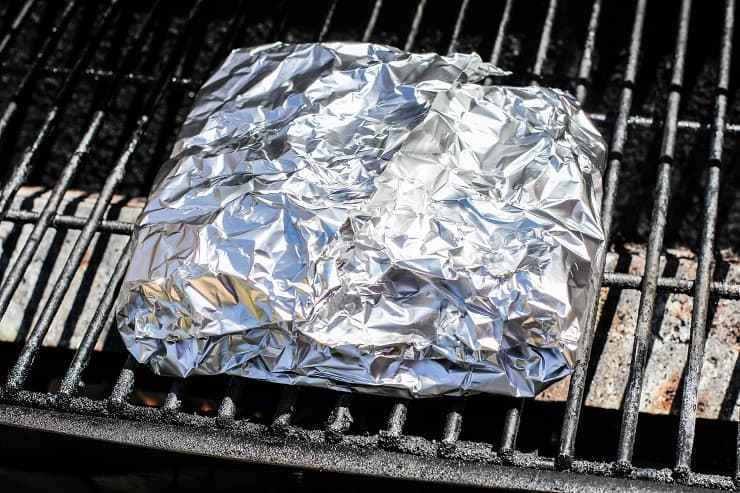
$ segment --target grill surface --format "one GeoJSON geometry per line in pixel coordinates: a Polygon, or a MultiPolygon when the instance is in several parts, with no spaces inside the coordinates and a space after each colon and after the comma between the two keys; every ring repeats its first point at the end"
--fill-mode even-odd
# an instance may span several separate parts
{"type": "Polygon", "coordinates": [[[735,147],[739,134],[737,80],[730,81],[736,4],[731,0],[708,7],[684,0],[670,9],[641,0],[627,6],[592,1],[513,1],[326,2],[248,6],[246,2],[160,1],[50,2],[27,0],[0,4],[1,136],[5,178],[0,198],[1,221],[32,229],[12,256],[7,250],[0,265],[0,313],[4,316],[50,230],[80,230],[48,297],[42,305],[26,307],[37,315],[22,343],[3,348],[0,423],[188,452],[312,468],[500,487],[595,489],[610,487],[658,489],[667,484],[735,489],[740,479],[740,456],[734,438],[728,448],[715,447],[722,425],[697,425],[699,386],[708,329],[721,299],[738,304],[740,284],[723,276],[719,249],[736,254],[740,236],[740,206],[735,147]],[[131,253],[124,246],[91,321],[73,356],[41,349],[65,299],[79,295],[72,281],[96,243],[131,233],[132,222],[116,219],[115,193],[144,196],[200,83],[231,48],[281,39],[291,41],[354,39],[384,42],[418,51],[477,51],[515,74],[506,84],[551,84],[572,90],[611,142],[603,211],[605,231],[616,249],[630,242],[647,244],[643,273],[606,272],[603,282],[604,291],[640,290],[630,372],[612,442],[605,451],[590,446],[588,434],[599,429],[599,415],[583,409],[584,395],[593,375],[592,346],[599,337],[598,303],[563,406],[485,396],[412,403],[222,378],[181,381],[156,376],[117,355],[93,351],[112,325],[111,309],[131,253]],[[691,296],[689,355],[675,402],[678,416],[657,439],[676,455],[661,459],[648,443],[660,432],[653,417],[640,414],[658,302],[670,292],[691,296]],[[665,275],[662,261],[669,246],[685,246],[696,252],[696,276],[691,280],[665,275]],[[74,188],[96,192],[94,204],[85,217],[64,213],[64,195],[74,188]],[[14,199],[24,183],[50,187],[48,198],[38,210],[19,207],[14,199]],[[715,433],[703,439],[696,426],[715,433]]]}

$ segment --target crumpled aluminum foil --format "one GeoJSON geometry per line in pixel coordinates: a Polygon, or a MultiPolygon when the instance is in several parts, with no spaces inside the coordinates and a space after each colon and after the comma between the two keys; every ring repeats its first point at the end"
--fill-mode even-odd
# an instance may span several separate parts
{"type": "Polygon", "coordinates": [[[125,344],[139,362],[148,362],[157,373],[181,376],[226,373],[270,381],[409,397],[487,393],[529,396],[568,374],[597,289],[598,267],[604,241],[600,217],[605,143],[570,95],[554,89],[473,84],[488,76],[505,74],[473,54],[410,54],[388,46],[361,43],[275,44],[234,51],[201,89],[168,161],[160,172],[135,234],[135,252],[122,288],[117,320],[125,344]]]}

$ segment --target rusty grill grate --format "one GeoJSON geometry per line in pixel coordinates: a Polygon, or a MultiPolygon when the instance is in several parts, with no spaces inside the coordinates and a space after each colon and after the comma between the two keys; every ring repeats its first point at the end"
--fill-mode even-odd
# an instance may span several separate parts
{"type": "Polygon", "coordinates": [[[736,4],[730,0],[710,10],[703,22],[716,32],[717,44],[694,49],[712,51],[717,61],[702,118],[683,118],[691,25],[701,7],[687,0],[657,11],[668,27],[658,37],[672,39],[670,73],[653,116],[633,114],[635,93],[646,81],[638,72],[644,62],[644,33],[661,21],[643,0],[621,6],[619,16],[601,1],[539,1],[535,7],[516,0],[440,2],[320,2],[299,6],[284,2],[256,7],[245,1],[223,2],[217,9],[200,0],[185,2],[112,0],[106,3],[21,1],[0,3],[0,70],[6,89],[0,92],[0,138],[5,177],[0,198],[0,220],[33,228],[0,278],[0,316],[4,316],[49,230],[80,230],[48,299],[38,309],[37,319],[8,362],[0,397],[1,423],[178,450],[305,467],[492,486],[538,488],[576,484],[585,489],[605,486],[649,488],[664,483],[733,489],[740,485],[740,453],[735,470],[711,474],[694,469],[698,390],[708,326],[716,300],[740,300],[740,283],[717,280],[714,269],[723,170],[732,160],[728,153],[740,133],[740,123],[730,122],[732,89],[730,80],[736,4]],[[193,388],[205,385],[152,376],[128,358],[108,389],[93,396],[82,378],[96,372],[95,347],[112,323],[111,310],[131,253],[126,244],[90,324],[54,387],[41,390],[30,384],[45,339],[66,297],[74,296],[73,279],[97,234],[129,236],[134,224],[111,216],[117,190],[141,196],[166,151],[193,91],[231,48],[279,39],[300,40],[351,39],[390,42],[408,49],[477,50],[515,73],[513,83],[554,83],[572,89],[611,143],[602,215],[608,238],[620,216],[620,183],[630,144],[640,146],[642,132],[657,132],[659,144],[644,166],[656,168],[653,192],[642,195],[652,201],[643,275],[606,271],[602,285],[606,290],[640,290],[633,351],[616,444],[606,458],[576,455],[579,427],[598,319],[597,305],[564,403],[551,427],[555,442],[549,455],[528,453],[519,446],[520,425],[532,404],[519,400],[487,398],[502,416],[496,444],[487,440],[489,431],[467,421],[468,399],[438,399],[439,421],[413,410],[418,403],[314,391],[227,379],[206,381],[212,398],[195,402],[193,388]],[[679,394],[674,460],[666,469],[633,462],[652,327],[659,293],[678,293],[693,297],[688,358],[679,394]],[[672,207],[685,199],[671,190],[690,165],[701,188],[696,230],[686,228],[698,257],[694,280],[662,276],[661,256],[672,207]],[[97,192],[88,216],[66,214],[62,206],[66,192],[81,185],[97,192]],[[46,185],[51,189],[43,207],[32,211],[13,204],[18,191],[27,183],[46,185]],[[596,63],[601,44],[615,41],[602,32],[625,32],[624,63],[608,67],[609,59],[596,63]],[[311,407],[326,410],[318,425],[301,419],[304,395],[315,395],[311,407]],[[702,155],[678,156],[682,135],[696,136],[702,155]],[[571,42],[554,42],[563,30],[572,31],[571,42]],[[564,69],[563,58],[578,58],[572,69],[564,69]],[[602,95],[609,87],[618,89],[611,101],[602,95]],[[159,391],[141,390],[140,379],[159,391]],[[589,103],[598,92],[600,103],[589,103]]]}

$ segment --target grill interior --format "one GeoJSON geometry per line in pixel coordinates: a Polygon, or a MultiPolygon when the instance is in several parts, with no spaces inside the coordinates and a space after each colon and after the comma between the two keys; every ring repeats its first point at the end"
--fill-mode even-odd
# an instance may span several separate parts
{"type": "MultiPolygon", "coordinates": [[[[0,265],[0,310],[8,330],[18,330],[17,342],[0,344],[1,416],[9,423],[12,409],[61,410],[68,416],[106,416],[125,422],[167,423],[178,427],[214,430],[221,437],[243,434],[245,441],[292,441],[306,447],[400,453],[420,460],[515,466],[524,479],[542,470],[680,483],[733,489],[739,476],[736,423],[703,419],[701,371],[708,364],[704,349],[709,330],[724,316],[730,329],[722,340],[737,353],[740,339],[740,194],[737,145],[740,128],[740,97],[737,78],[738,50],[733,51],[735,1],[666,5],[658,1],[606,2],[588,0],[414,1],[239,2],[169,1],[46,2],[27,0],[0,2],[0,151],[5,159],[0,217],[7,228],[0,265]],[[121,217],[121,203],[146,195],[200,84],[232,48],[274,41],[306,42],[320,40],[369,40],[420,51],[475,51],[514,74],[494,83],[555,85],[574,93],[611,145],[602,212],[614,259],[604,276],[601,302],[572,378],[557,389],[565,402],[524,401],[487,396],[407,402],[226,378],[193,378],[184,382],[151,374],[122,353],[109,315],[130,255],[126,241],[134,219],[121,217]],[[686,362],[670,393],[670,417],[642,413],[650,357],[671,296],[686,299],[685,312],[666,323],[684,324],[686,362]],[[634,293],[631,360],[619,411],[582,406],[609,341],[610,328],[626,291],[634,293]],[[75,231],[60,268],[44,277],[49,294],[23,306],[23,322],[7,322],[13,298],[35,264],[56,260],[67,231],[75,231]],[[91,307],[90,284],[75,282],[79,270],[104,261],[103,245],[117,241],[122,246],[91,307]],[[48,334],[86,310],[92,315],[72,350],[44,347],[48,334]],[[84,215],[69,208],[68,194],[75,189],[90,195],[84,215]],[[641,262],[636,271],[619,260],[631,248],[638,248],[641,262]],[[684,251],[692,264],[689,276],[680,271],[676,250],[684,251]],[[41,205],[27,191],[32,185],[47,191],[41,205]],[[70,311],[59,311],[69,297],[77,300],[70,311]],[[52,249],[40,248],[51,238],[52,249]]],[[[736,364],[719,415],[726,419],[735,416],[740,374],[736,364]]],[[[365,472],[396,475],[367,464],[365,472]]],[[[495,474],[489,472],[485,484],[497,484],[495,474]]]]}

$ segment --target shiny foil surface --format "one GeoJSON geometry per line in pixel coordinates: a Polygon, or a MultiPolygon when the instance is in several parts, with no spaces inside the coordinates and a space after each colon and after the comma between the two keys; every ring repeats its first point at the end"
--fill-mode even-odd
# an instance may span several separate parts
{"type": "Polygon", "coordinates": [[[407,397],[485,393],[530,396],[569,373],[595,297],[604,242],[600,213],[605,142],[570,95],[555,89],[481,84],[486,77],[506,74],[473,54],[410,54],[391,47],[364,43],[274,44],[233,51],[201,89],[168,161],[162,168],[134,236],[134,254],[121,291],[116,320],[124,341],[133,356],[159,373],[180,376],[226,373],[276,382],[407,397]]]}

